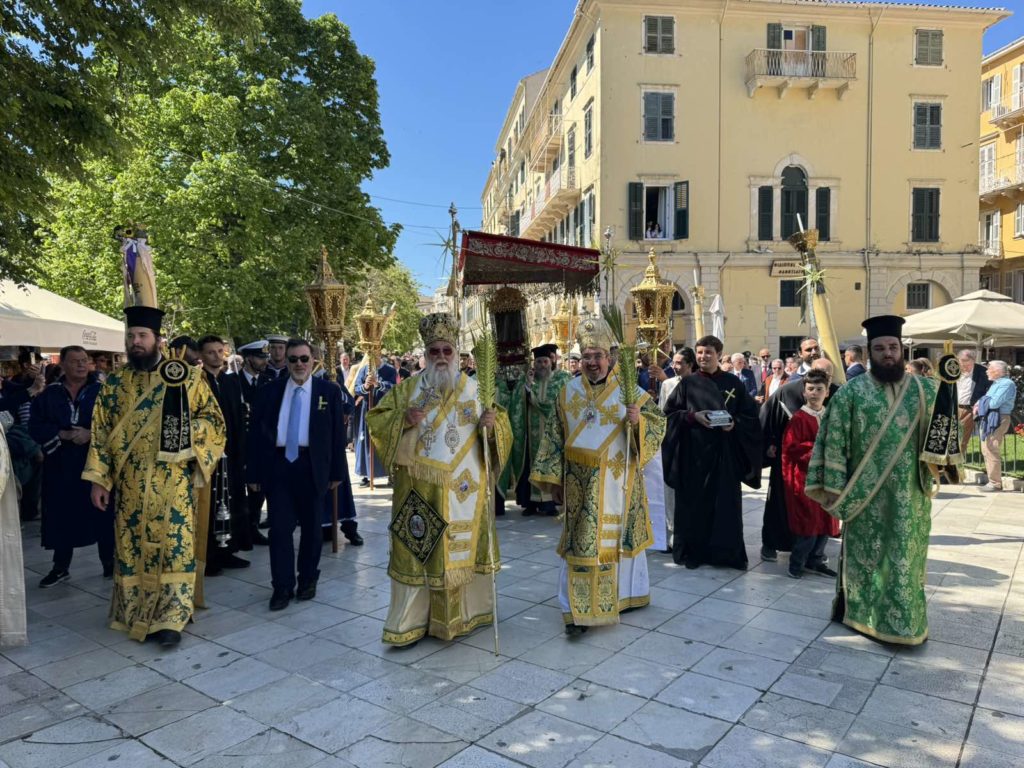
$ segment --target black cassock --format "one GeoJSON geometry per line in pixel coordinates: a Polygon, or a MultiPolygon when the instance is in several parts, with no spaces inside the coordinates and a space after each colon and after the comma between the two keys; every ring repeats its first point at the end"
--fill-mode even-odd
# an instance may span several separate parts
{"type": "Polygon", "coordinates": [[[224,417],[226,429],[226,439],[225,458],[218,464],[212,479],[209,539],[207,561],[212,563],[211,556],[218,549],[214,536],[216,531],[215,512],[224,492],[229,500],[230,528],[231,538],[227,548],[218,548],[222,551],[233,552],[240,550],[248,551],[252,549],[252,530],[249,524],[245,484],[245,444],[247,421],[247,407],[243,398],[240,376],[222,371],[215,377],[208,372],[204,373],[224,417]]]}
{"type": "Polygon", "coordinates": [[[719,371],[712,375],[699,372],[683,379],[673,392],[666,406],[668,424],[663,449],[666,482],[676,490],[673,560],[694,567],[703,563],[746,569],[747,557],[743,536],[741,482],[759,489],[762,463],[762,439],[755,401],[747,393],[742,381],[732,374],[719,371]],[[728,410],[734,421],[734,428],[727,432],[719,428],[705,428],[694,420],[693,413],[706,410],[728,410]]]}
{"type": "MultiPolygon", "coordinates": [[[[785,384],[762,405],[760,412],[760,421],[763,433],[765,453],[764,461],[770,466],[770,476],[763,517],[762,534],[762,547],[779,551],[791,551],[793,540],[789,527],[781,465],[781,448],[785,430],[792,415],[805,404],[803,378],[785,384]],[[769,457],[766,452],[771,445],[775,448],[774,457],[769,457]]],[[[831,384],[829,398],[838,390],[838,386],[831,384]]]]}

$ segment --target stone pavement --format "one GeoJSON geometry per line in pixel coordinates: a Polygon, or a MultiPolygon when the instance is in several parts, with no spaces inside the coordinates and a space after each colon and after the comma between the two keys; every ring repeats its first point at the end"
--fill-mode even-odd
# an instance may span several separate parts
{"type": "Polygon", "coordinates": [[[685,571],[663,554],[650,554],[652,606],[626,615],[619,626],[592,629],[576,642],[566,640],[556,598],[558,521],[511,514],[500,522],[504,569],[499,577],[501,656],[494,658],[490,627],[451,645],[428,640],[405,652],[382,647],[379,637],[389,598],[386,564],[389,490],[358,493],[365,547],[325,553],[317,599],[271,615],[267,549],[257,548],[252,568],[207,581],[211,609],[201,612],[175,652],[140,644],[104,627],[109,591],[92,551],[77,551],[72,582],[44,591],[34,585],[50,566],[34,524],[26,530],[31,645],[0,654],[0,767],[191,766],[271,768],[557,766],[852,768],[856,766],[1010,768],[1024,764],[1024,574],[1018,577],[1024,531],[1024,495],[979,493],[975,488],[944,492],[936,502],[929,565],[931,639],[919,649],[893,649],[874,643],[828,621],[833,582],[815,575],[796,581],[785,576],[785,563],[758,562],[761,493],[744,494],[751,569],[746,573],[713,568],[685,571]]]}

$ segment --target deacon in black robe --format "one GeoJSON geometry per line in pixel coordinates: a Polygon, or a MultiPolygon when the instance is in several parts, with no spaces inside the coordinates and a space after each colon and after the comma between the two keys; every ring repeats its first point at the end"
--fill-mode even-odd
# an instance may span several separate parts
{"type": "MultiPolygon", "coordinates": [[[[775,561],[778,551],[790,552],[792,548],[793,538],[789,529],[781,462],[781,447],[785,431],[791,417],[805,404],[804,391],[804,382],[802,378],[784,385],[763,404],[760,411],[760,421],[763,433],[764,461],[770,466],[770,477],[763,515],[761,559],[775,561]]],[[[821,359],[823,369],[831,376],[831,363],[821,359]]],[[[837,385],[832,384],[826,402],[839,389],[837,385]]]]}
{"type": "Polygon", "coordinates": [[[238,375],[229,373],[223,367],[216,375],[204,368],[204,374],[224,417],[227,440],[225,453],[212,478],[210,519],[208,535],[207,566],[207,575],[214,575],[222,567],[234,568],[247,567],[250,563],[233,555],[234,551],[252,551],[253,542],[245,489],[245,442],[247,422],[247,409],[242,393],[242,387],[238,375]],[[222,499],[227,500],[230,517],[230,539],[226,548],[218,546],[215,537],[217,526],[215,518],[217,509],[222,499]]]}
{"type": "MultiPolygon", "coordinates": [[[[702,352],[698,350],[698,363],[703,369],[681,380],[666,404],[668,427],[664,442],[666,481],[676,492],[673,560],[690,568],[710,564],[745,569],[748,560],[743,538],[741,483],[759,489],[762,463],[761,431],[755,403],[738,377],[717,369],[717,353],[712,373],[705,372],[703,367],[712,367],[706,361],[702,366],[702,352]],[[732,430],[704,426],[705,411],[728,410],[733,420],[732,430]]],[[[698,341],[717,342],[719,354],[722,344],[713,336],[698,341]]]]}

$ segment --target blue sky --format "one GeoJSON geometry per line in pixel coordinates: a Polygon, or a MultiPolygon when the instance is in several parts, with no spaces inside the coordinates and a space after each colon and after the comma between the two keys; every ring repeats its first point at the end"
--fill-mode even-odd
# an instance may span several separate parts
{"type": "MultiPolygon", "coordinates": [[[[550,64],[567,30],[576,4],[571,0],[303,0],[303,12],[310,17],[333,11],[349,27],[359,50],[376,61],[382,125],[392,164],[364,186],[387,221],[405,224],[394,255],[410,268],[426,292],[432,292],[442,277],[440,238],[449,226],[448,204],[455,201],[463,227],[476,229],[481,222],[480,195],[494,152],[494,144],[518,79],[550,64]]],[[[1016,10],[1016,15],[989,30],[983,43],[986,54],[1024,34],[1024,11],[1020,1],[928,0],[929,4],[1002,6],[1016,10]]]]}

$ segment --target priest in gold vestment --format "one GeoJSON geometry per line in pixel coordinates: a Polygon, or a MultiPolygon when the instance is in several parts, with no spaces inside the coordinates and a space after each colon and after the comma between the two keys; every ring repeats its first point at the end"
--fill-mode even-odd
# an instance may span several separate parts
{"type": "Polygon", "coordinates": [[[162,311],[154,307],[130,306],[126,309],[128,366],[109,375],[96,401],[89,452],[82,479],[92,482],[92,504],[105,509],[112,491],[115,495],[115,564],[110,626],[141,642],[151,637],[167,648],[178,644],[181,632],[193,614],[196,581],[195,538],[196,525],[195,488],[207,483],[225,447],[226,434],[223,416],[200,368],[189,366],[177,358],[163,358],[159,346],[162,311]]]}
{"type": "Polygon", "coordinates": [[[584,374],[571,380],[559,394],[556,417],[547,421],[545,435],[532,467],[531,483],[550,489],[557,501],[564,501],[565,516],[558,553],[562,558],[559,595],[567,635],[584,633],[587,627],[617,623],[621,611],[649,605],[650,593],[645,550],[654,542],[641,469],[659,452],[667,421],[651,397],[638,388],[634,405],[624,406],[618,374],[611,364],[610,351],[616,342],[604,319],[591,318],[581,322],[578,335],[584,374]]]}
{"type": "Polygon", "coordinates": [[[487,491],[508,459],[512,444],[511,428],[505,412],[481,408],[477,395],[477,380],[458,371],[457,322],[445,313],[426,315],[419,325],[428,364],[423,372],[396,385],[366,417],[375,450],[390,472],[393,487],[392,540],[388,572],[391,579],[391,601],[383,632],[384,643],[407,648],[428,634],[447,641],[494,621],[491,576],[499,568],[498,549],[487,491]],[[490,478],[485,473],[484,450],[490,451],[490,478]]]}

